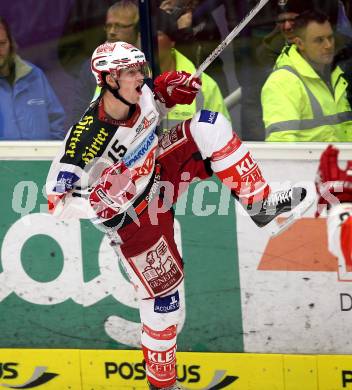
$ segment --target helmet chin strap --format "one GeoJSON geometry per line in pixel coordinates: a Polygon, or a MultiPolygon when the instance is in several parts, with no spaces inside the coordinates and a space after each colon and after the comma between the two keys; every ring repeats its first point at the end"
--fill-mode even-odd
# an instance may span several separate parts
{"type": "Polygon", "coordinates": [[[116,79],[115,81],[117,85],[117,87],[116,89],[111,87],[105,80],[106,87],[112,94],[115,98],[121,101],[121,102],[129,107],[129,111],[128,116],[130,117],[134,112],[136,108],[136,105],[129,102],[124,98],[120,95],[119,91],[120,87],[118,82],[116,79]]]}
{"type": "Polygon", "coordinates": [[[119,90],[119,85],[117,89],[112,88],[108,83],[107,85],[107,89],[112,93],[115,98],[119,100],[126,105],[130,107],[135,105],[129,102],[124,98],[120,95],[119,90]]]}

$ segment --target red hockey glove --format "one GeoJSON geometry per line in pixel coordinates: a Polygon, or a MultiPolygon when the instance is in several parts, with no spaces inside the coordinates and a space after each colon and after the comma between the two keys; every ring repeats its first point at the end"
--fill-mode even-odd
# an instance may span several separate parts
{"type": "Polygon", "coordinates": [[[328,205],[331,205],[337,202],[336,198],[341,202],[352,202],[352,160],[348,161],[345,170],[340,169],[338,165],[338,158],[339,150],[330,144],[326,150],[322,153],[315,183],[318,194],[319,194],[318,207],[316,215],[320,215],[322,209],[328,205]]]}
{"type": "Polygon", "coordinates": [[[97,215],[98,216],[105,220],[113,218],[128,201],[133,198],[136,193],[136,187],[132,179],[130,170],[123,164],[117,163],[110,167],[105,169],[89,196],[89,201],[91,206],[97,215]]]}
{"type": "Polygon", "coordinates": [[[165,104],[167,108],[170,108],[177,104],[190,104],[192,103],[201,87],[201,80],[198,78],[190,79],[190,74],[183,71],[172,71],[168,72],[164,72],[155,79],[154,84],[154,91],[156,98],[165,104]]]}

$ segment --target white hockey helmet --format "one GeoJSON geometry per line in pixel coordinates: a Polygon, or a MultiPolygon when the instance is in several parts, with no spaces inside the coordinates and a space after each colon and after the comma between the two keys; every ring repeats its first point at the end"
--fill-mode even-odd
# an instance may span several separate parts
{"type": "Polygon", "coordinates": [[[97,47],[93,53],[91,61],[91,69],[97,83],[101,87],[105,85],[104,73],[111,74],[114,79],[118,79],[120,75],[120,70],[130,68],[139,67],[145,78],[151,78],[151,72],[147,61],[146,60],[144,53],[134,46],[128,43],[119,41],[121,42],[107,42],[97,47]]]}

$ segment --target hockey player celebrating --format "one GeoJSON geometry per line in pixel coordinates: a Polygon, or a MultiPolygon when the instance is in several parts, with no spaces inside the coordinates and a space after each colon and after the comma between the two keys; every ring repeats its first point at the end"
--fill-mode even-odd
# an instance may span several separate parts
{"type": "Polygon", "coordinates": [[[156,78],[153,91],[143,82],[151,75],[143,53],[132,45],[122,42],[102,44],[94,51],[91,62],[91,69],[102,91],[98,99],[91,104],[78,123],[71,128],[59,153],[52,164],[48,178],[47,187],[50,213],[61,218],[88,218],[107,233],[140,298],[139,308],[142,325],[141,343],[146,364],[147,379],[150,389],[182,389],[176,382],[176,346],[177,328],[183,304],[178,290],[183,282],[183,263],[175,243],[172,206],[190,181],[196,178],[204,179],[215,173],[248,212],[257,226],[265,226],[278,215],[291,209],[305,198],[306,191],[299,187],[273,193],[264,178],[257,163],[232,129],[228,120],[220,113],[203,110],[158,138],[156,127],[161,118],[176,104],[189,104],[194,100],[202,82],[184,72],[165,72],[156,78]]]}
{"type": "Polygon", "coordinates": [[[339,168],[338,160],[339,150],[330,144],[321,155],[319,167],[316,179],[316,187],[319,195],[317,216],[321,213],[326,206],[327,210],[327,219],[328,241],[329,251],[338,258],[339,268],[339,272],[343,271],[352,272],[352,160],[348,161],[345,169],[339,168]]]}

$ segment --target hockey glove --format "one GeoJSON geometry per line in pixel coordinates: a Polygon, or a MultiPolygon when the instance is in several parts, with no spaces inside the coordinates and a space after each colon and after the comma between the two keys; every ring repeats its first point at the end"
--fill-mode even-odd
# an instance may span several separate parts
{"type": "Polygon", "coordinates": [[[132,179],[130,170],[123,164],[119,163],[105,169],[89,195],[89,201],[97,216],[105,220],[111,219],[119,213],[122,207],[133,198],[136,193],[136,187],[132,179]]]}
{"type": "Polygon", "coordinates": [[[326,150],[322,153],[315,183],[319,197],[316,216],[320,215],[322,208],[336,204],[339,202],[352,202],[352,160],[348,161],[345,171],[338,166],[338,158],[339,150],[330,144],[326,150]]]}
{"type": "Polygon", "coordinates": [[[190,79],[190,74],[183,71],[172,71],[168,72],[164,72],[155,79],[154,84],[154,91],[156,99],[160,100],[168,109],[178,104],[190,104],[192,103],[201,87],[201,80],[198,78],[190,79]]]}

